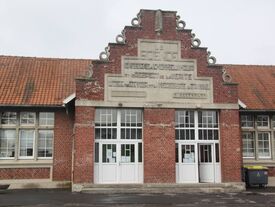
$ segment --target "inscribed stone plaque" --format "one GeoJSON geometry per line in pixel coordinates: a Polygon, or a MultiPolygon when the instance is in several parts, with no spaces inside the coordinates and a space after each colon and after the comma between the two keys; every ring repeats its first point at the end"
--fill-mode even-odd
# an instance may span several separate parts
{"type": "Polygon", "coordinates": [[[106,74],[105,81],[105,100],[119,102],[152,103],[213,103],[212,86],[212,78],[206,77],[197,77],[197,73],[196,60],[192,59],[181,59],[181,55],[180,50],[181,46],[179,41],[138,40],[138,57],[122,56],[122,75],[112,74],[106,74]]]}

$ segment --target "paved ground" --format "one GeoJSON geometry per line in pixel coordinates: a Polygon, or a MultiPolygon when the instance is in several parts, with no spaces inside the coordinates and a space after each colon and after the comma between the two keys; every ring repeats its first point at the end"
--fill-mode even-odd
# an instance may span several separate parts
{"type": "Polygon", "coordinates": [[[266,206],[275,207],[275,188],[266,188],[264,189],[251,189],[248,191],[241,193],[221,193],[217,194],[197,193],[173,194],[140,194],[136,195],[132,194],[114,194],[110,195],[98,194],[91,194],[71,193],[70,191],[62,190],[17,190],[0,192],[0,207],[4,206],[9,207],[13,206],[44,207],[60,206],[69,207],[76,206],[81,207],[92,206],[108,206],[123,207],[127,206],[150,207],[158,206],[159,207],[170,206],[181,207],[179,206],[190,207],[198,207],[196,206],[211,207],[215,206],[222,207],[230,207],[234,206],[239,207],[259,207],[266,206]]]}

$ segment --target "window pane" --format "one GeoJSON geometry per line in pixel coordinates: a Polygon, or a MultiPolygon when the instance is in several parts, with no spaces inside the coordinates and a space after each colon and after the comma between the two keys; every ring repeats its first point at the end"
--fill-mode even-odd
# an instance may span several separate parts
{"type": "Polygon", "coordinates": [[[34,136],[34,130],[20,130],[20,151],[19,156],[24,157],[31,157],[33,156],[33,152],[34,136]]]}
{"type": "Polygon", "coordinates": [[[52,157],[53,141],[53,130],[39,130],[38,137],[38,157],[42,158],[43,157],[52,157]]]}
{"type": "Polygon", "coordinates": [[[275,115],[273,115],[272,118],[272,127],[275,128],[275,115]]]}
{"type": "Polygon", "coordinates": [[[244,127],[253,127],[254,125],[253,123],[254,119],[253,121],[253,116],[251,115],[241,115],[241,126],[244,127]]]}
{"type": "Polygon", "coordinates": [[[198,114],[198,118],[199,124],[198,122],[199,130],[199,140],[217,140],[219,139],[218,122],[218,113],[215,111],[199,111],[198,114]],[[199,129],[202,128],[204,129],[199,129]]]}
{"type": "Polygon", "coordinates": [[[257,118],[257,126],[260,127],[268,127],[269,125],[269,116],[267,115],[258,115],[257,118]]]}
{"type": "Polygon", "coordinates": [[[194,163],[195,161],[195,156],[194,145],[181,145],[182,149],[181,158],[182,163],[194,163]]]}
{"type": "Polygon", "coordinates": [[[23,125],[34,125],[35,123],[35,113],[33,112],[21,112],[20,115],[20,124],[23,125]]]}
{"type": "Polygon", "coordinates": [[[54,113],[52,112],[40,112],[39,115],[39,125],[42,126],[54,126],[54,113]]]}
{"type": "Polygon", "coordinates": [[[178,140],[193,140],[195,139],[194,126],[194,112],[192,111],[176,111],[175,119],[176,126],[175,139],[178,140]]]}
{"type": "Polygon", "coordinates": [[[270,149],[270,134],[267,132],[259,132],[258,135],[258,152],[259,158],[269,158],[271,156],[270,149]]]}
{"type": "Polygon", "coordinates": [[[175,115],[176,121],[175,119],[176,124],[176,128],[194,128],[194,112],[192,111],[176,111],[176,117],[175,115]]]}
{"type": "Polygon", "coordinates": [[[176,163],[178,163],[178,152],[179,154],[178,149],[178,143],[176,143],[176,147],[175,154],[176,163]]]}
{"type": "Polygon", "coordinates": [[[121,144],[121,162],[126,163],[131,163],[135,162],[135,145],[133,144],[121,144]]]}
{"type": "Polygon", "coordinates": [[[199,118],[198,116],[199,123],[198,124],[199,128],[218,128],[218,115],[216,111],[199,111],[198,114],[199,118]]]}
{"type": "Polygon", "coordinates": [[[255,153],[254,140],[254,136],[253,132],[244,132],[242,133],[243,149],[243,157],[255,157],[255,153]]]}
{"type": "Polygon", "coordinates": [[[95,163],[98,163],[99,161],[99,143],[95,143],[95,163]]]}
{"type": "Polygon", "coordinates": [[[117,110],[113,109],[96,109],[95,124],[97,126],[105,127],[110,126],[108,127],[116,126],[117,124],[117,110]]]}
{"type": "Polygon", "coordinates": [[[219,159],[220,161],[219,156],[219,145],[217,142],[215,145],[215,154],[216,152],[215,156],[216,154],[215,158],[217,163],[219,163],[219,159]]]}
{"type": "Polygon", "coordinates": [[[16,130],[0,130],[0,158],[13,158],[15,155],[15,146],[16,134],[16,130]]]}
{"type": "Polygon", "coordinates": [[[121,139],[142,139],[142,128],[141,130],[142,124],[142,111],[137,109],[125,109],[121,110],[121,133],[121,139]]]}
{"type": "Polygon", "coordinates": [[[138,162],[142,162],[142,156],[143,152],[142,147],[142,143],[138,143],[138,162]]]}
{"type": "Polygon", "coordinates": [[[116,145],[114,144],[102,144],[102,162],[105,163],[116,163],[116,145]]]}
{"type": "Polygon", "coordinates": [[[202,163],[211,163],[212,161],[212,149],[211,145],[207,144],[203,145],[199,145],[199,148],[200,152],[199,150],[200,154],[199,152],[200,156],[199,161],[202,163]]]}
{"type": "Polygon", "coordinates": [[[1,115],[1,124],[4,125],[16,125],[17,123],[17,113],[15,112],[2,112],[1,115]]]}

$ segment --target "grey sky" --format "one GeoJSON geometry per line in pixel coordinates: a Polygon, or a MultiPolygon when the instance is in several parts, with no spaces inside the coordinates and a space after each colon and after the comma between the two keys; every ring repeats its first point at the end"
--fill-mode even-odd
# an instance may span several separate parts
{"type": "Polygon", "coordinates": [[[109,42],[115,42],[116,35],[119,34],[125,25],[130,25],[131,20],[138,13],[141,8],[149,9],[175,10],[187,24],[186,28],[191,29],[201,41],[203,46],[207,47],[217,59],[217,63],[248,64],[258,64],[275,65],[275,0],[206,0],[93,0],[0,0],[0,55],[38,56],[47,57],[88,58],[97,59],[99,54],[109,42]]]}

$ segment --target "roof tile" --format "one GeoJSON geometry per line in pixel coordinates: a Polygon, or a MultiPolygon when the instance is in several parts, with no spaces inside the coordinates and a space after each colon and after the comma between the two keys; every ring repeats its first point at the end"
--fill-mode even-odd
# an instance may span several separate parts
{"type": "Polygon", "coordinates": [[[239,83],[238,90],[239,98],[247,107],[247,109],[256,110],[275,110],[275,66],[251,65],[223,65],[226,70],[232,77],[233,81],[239,83]]]}
{"type": "Polygon", "coordinates": [[[46,58],[27,57],[9,56],[0,56],[0,105],[37,105],[42,106],[53,105],[61,105],[64,98],[75,92],[75,77],[76,77],[85,73],[92,60],[84,59],[68,59],[46,58]]]}

